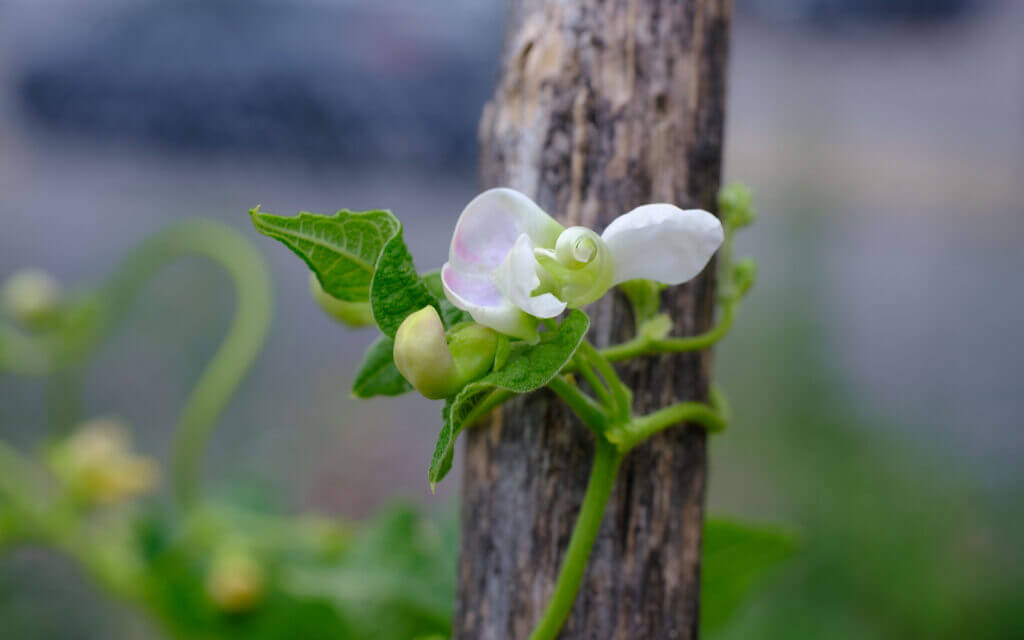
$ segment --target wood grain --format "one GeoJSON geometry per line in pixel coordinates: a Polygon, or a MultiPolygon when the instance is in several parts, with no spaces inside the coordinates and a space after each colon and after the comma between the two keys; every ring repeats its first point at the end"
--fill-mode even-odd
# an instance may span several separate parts
{"type": "MultiPolygon", "coordinates": [[[[613,218],[641,204],[661,201],[713,210],[721,168],[726,63],[731,4],[728,0],[518,0],[511,3],[499,84],[480,124],[482,182],[484,187],[509,186],[525,192],[564,223],[603,229],[613,218]]],[[[547,602],[582,499],[593,449],[589,433],[546,391],[517,399],[466,435],[462,504],[462,550],[459,567],[455,638],[506,640],[527,637],[547,602]]],[[[698,629],[699,558],[707,464],[705,435],[697,428],[675,428],[633,451],[624,463],[579,596],[561,637],[597,639],[696,638],[698,629]]],[[[635,412],[646,412],[680,400],[704,400],[708,396],[709,352],[644,359],[618,368],[635,390],[635,412]]],[[[710,324],[714,294],[713,267],[695,281],[666,291],[663,300],[675,319],[676,336],[702,332],[710,324]]],[[[608,296],[587,309],[594,323],[589,337],[600,346],[632,336],[632,319],[621,297],[608,296]]]]}

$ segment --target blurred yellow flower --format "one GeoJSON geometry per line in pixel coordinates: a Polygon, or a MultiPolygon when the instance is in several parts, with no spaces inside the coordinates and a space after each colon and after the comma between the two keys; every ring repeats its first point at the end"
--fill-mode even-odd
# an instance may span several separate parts
{"type": "Polygon", "coordinates": [[[159,484],[160,468],[153,459],[133,454],[131,450],[131,441],[127,425],[115,419],[101,418],[82,423],[77,430],[54,450],[51,460],[54,471],[67,485],[74,496],[87,503],[108,506],[149,493],[159,484]]]}
{"type": "Polygon", "coordinates": [[[239,549],[223,549],[215,555],[206,579],[205,587],[207,595],[216,608],[225,613],[240,613],[251,610],[259,604],[264,594],[265,578],[263,569],[259,562],[250,555],[239,549]]]}

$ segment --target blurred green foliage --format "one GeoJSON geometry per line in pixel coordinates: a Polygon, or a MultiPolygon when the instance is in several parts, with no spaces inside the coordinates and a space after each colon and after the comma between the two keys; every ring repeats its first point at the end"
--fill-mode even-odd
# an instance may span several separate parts
{"type": "Polygon", "coordinates": [[[440,524],[407,505],[392,506],[362,526],[342,526],[327,520],[272,517],[234,511],[208,512],[182,530],[177,530],[164,519],[155,517],[145,520],[139,535],[150,569],[147,580],[152,600],[158,605],[161,619],[181,638],[204,638],[262,640],[305,638],[312,640],[379,638],[383,640],[403,640],[430,633],[449,634],[454,588],[455,537],[450,524],[440,524]],[[245,547],[264,567],[268,578],[261,599],[249,611],[225,612],[208,598],[210,560],[224,541],[245,547]]]}
{"type": "Polygon", "coordinates": [[[713,636],[716,640],[813,638],[817,640],[862,640],[871,638],[1000,639],[1024,637],[1024,549],[1024,505],[1018,493],[1002,496],[986,493],[964,463],[910,437],[887,417],[870,414],[835,362],[834,336],[828,314],[823,235],[829,231],[820,213],[829,203],[812,199],[793,202],[794,215],[777,220],[774,229],[793,249],[751,295],[745,315],[720,351],[721,379],[731,395],[736,416],[733,429],[712,442],[711,507],[785,522],[801,532],[801,550],[754,602],[713,636]]]}

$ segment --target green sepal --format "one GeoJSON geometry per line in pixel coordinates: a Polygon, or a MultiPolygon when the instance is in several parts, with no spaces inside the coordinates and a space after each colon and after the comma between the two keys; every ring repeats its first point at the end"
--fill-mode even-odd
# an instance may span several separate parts
{"type": "Polygon", "coordinates": [[[502,334],[498,334],[498,340],[494,357],[493,370],[497,371],[501,369],[507,361],[511,351],[511,342],[508,336],[502,334]]]}
{"type": "Polygon", "coordinates": [[[544,386],[571,360],[589,327],[589,318],[581,310],[572,310],[556,329],[542,334],[539,343],[532,345],[520,342],[510,345],[508,355],[503,366],[480,379],[465,386],[458,394],[447,400],[442,411],[443,426],[438,438],[428,473],[432,491],[451,469],[455,441],[475,408],[495,389],[503,389],[517,393],[528,393],[544,386]]]}
{"type": "Polygon", "coordinates": [[[394,341],[386,336],[381,336],[369,346],[365,354],[352,385],[352,395],[359,398],[368,398],[376,396],[397,396],[410,391],[412,387],[399,372],[394,363],[393,354],[394,341]]]}

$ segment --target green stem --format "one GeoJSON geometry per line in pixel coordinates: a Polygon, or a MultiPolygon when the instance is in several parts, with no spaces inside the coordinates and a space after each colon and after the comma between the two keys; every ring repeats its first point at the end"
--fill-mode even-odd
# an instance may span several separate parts
{"type": "Polygon", "coordinates": [[[575,365],[575,371],[579,372],[598,396],[601,403],[606,406],[613,406],[614,400],[608,388],[601,381],[594,371],[592,366],[587,362],[586,358],[582,357],[577,350],[577,352],[572,359],[575,365]]]}
{"type": "Polygon", "coordinates": [[[698,402],[685,402],[670,406],[647,415],[638,417],[614,432],[608,434],[610,440],[617,446],[619,451],[624,454],[651,437],[674,425],[685,422],[696,422],[712,433],[724,430],[727,424],[718,411],[706,404],[698,402]]]}
{"type": "Polygon", "coordinates": [[[631,392],[614,370],[607,358],[603,355],[588,341],[584,339],[580,344],[578,351],[595,367],[607,384],[612,395],[612,406],[614,416],[624,421],[628,419],[632,409],[632,401],[631,392]]]}
{"type": "Polygon", "coordinates": [[[269,326],[271,310],[271,293],[268,274],[261,256],[244,237],[227,226],[210,221],[194,220],[177,224],[159,233],[144,243],[123,261],[103,289],[109,308],[120,312],[148,280],[166,264],[186,255],[202,256],[220,265],[231,276],[236,292],[236,308],[232,323],[223,342],[201,375],[187,401],[178,422],[171,464],[176,499],[180,506],[187,507],[194,503],[199,486],[200,458],[218,417],[260,351],[269,326]]]}
{"type": "Polygon", "coordinates": [[[707,332],[695,336],[683,337],[669,337],[653,340],[641,335],[620,344],[601,350],[601,354],[611,362],[616,362],[642,356],[663,353],[678,353],[695,351],[710,347],[725,337],[732,327],[734,320],[736,301],[728,299],[723,304],[721,317],[716,325],[707,332]]]}
{"type": "Polygon", "coordinates": [[[558,576],[554,591],[539,622],[530,636],[530,640],[552,640],[557,636],[576,598],[594,542],[600,527],[604,511],[614,485],[622,455],[601,438],[597,438],[595,456],[583,502],[558,576]]]}
{"type": "Polygon", "coordinates": [[[552,380],[548,382],[548,387],[560,397],[586,425],[600,435],[608,428],[608,419],[601,407],[591,398],[584,393],[575,385],[556,375],[552,380]]]}

